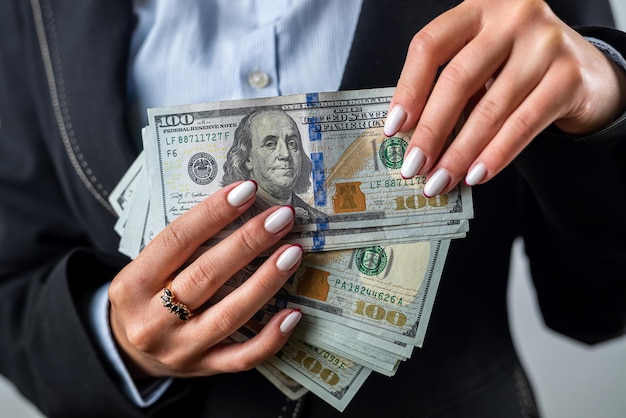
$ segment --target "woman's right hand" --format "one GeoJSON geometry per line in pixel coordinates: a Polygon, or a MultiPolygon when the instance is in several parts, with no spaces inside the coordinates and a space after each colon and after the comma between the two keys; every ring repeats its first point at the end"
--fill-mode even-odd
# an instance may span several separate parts
{"type": "Polygon", "coordinates": [[[403,178],[410,178],[416,175],[427,175],[424,192],[427,197],[449,192],[465,176],[466,183],[471,186],[487,182],[508,165],[542,131],[553,123],[564,132],[574,135],[584,135],[603,129],[626,111],[626,72],[602,52],[558,17],[543,0],[464,0],[457,6],[440,15],[416,34],[411,43],[385,125],[385,135],[392,136],[401,131],[414,130],[402,168],[403,178]],[[466,121],[451,142],[449,137],[463,113],[466,121]]]}
{"type": "Polygon", "coordinates": [[[293,227],[293,207],[274,207],[253,218],[179,272],[180,268],[204,242],[238,217],[253,204],[257,186],[252,180],[229,185],[197,205],[173,222],[147,245],[145,249],[115,277],[109,289],[111,327],[118,346],[124,354],[127,366],[135,378],[151,376],[192,377],[248,370],[274,355],[285,343],[301,316],[299,311],[286,309],[276,313],[256,337],[237,344],[228,338],[267,303],[299,266],[302,253],[300,246],[281,245],[247,281],[221,300],[184,321],[163,306],[164,289],[171,280],[170,289],[175,301],[186,305],[191,312],[201,307],[232,276],[281,239],[293,227]]]}

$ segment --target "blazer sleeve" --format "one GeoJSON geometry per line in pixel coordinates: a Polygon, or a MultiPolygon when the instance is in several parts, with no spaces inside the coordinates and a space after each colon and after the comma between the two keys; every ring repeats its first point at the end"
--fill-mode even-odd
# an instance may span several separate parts
{"type": "Polygon", "coordinates": [[[49,110],[42,111],[42,106],[49,106],[45,83],[40,71],[41,63],[27,2],[2,1],[0,8],[0,139],[0,335],[0,373],[8,377],[20,391],[48,417],[70,417],[109,416],[142,417],[157,413],[162,404],[148,410],[140,410],[124,395],[113,372],[109,370],[90,333],[87,321],[85,301],[98,287],[111,280],[128,260],[94,245],[86,226],[77,220],[76,209],[67,198],[58,164],[54,164],[47,140],[52,133],[47,131],[49,110]]]}
{"type": "MultiPolygon", "coordinates": [[[[536,138],[515,162],[525,183],[522,194],[521,212],[525,245],[541,311],[546,324],[551,328],[577,340],[592,344],[604,341],[624,334],[626,330],[626,195],[626,113],[599,132],[582,137],[569,136],[552,127],[536,138]]],[[[626,33],[608,28],[577,28],[584,35],[603,40],[626,56],[626,33]]]]}

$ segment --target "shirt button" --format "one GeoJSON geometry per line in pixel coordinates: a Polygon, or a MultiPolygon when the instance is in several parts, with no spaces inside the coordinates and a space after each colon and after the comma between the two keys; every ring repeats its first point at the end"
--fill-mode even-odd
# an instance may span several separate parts
{"type": "Polygon", "coordinates": [[[248,82],[250,85],[252,87],[259,90],[267,87],[270,82],[270,77],[266,72],[260,71],[253,71],[248,76],[248,82]]]}

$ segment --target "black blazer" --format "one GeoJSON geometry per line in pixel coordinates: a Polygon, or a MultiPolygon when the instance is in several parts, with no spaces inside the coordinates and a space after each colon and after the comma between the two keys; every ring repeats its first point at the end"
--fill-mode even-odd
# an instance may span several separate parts
{"type": "MultiPolygon", "coordinates": [[[[85,322],[85,297],[112,278],[128,260],[117,254],[118,238],[113,231],[115,218],[106,198],[140,149],[137,133],[128,128],[125,86],[129,38],[135,22],[129,1],[3,0],[0,5],[0,296],[0,370],[49,417],[100,416],[119,417],[167,416],[175,411],[198,411],[198,416],[279,416],[284,397],[254,371],[201,379],[177,380],[165,396],[147,411],[138,411],[119,389],[117,379],[103,359],[85,322]]],[[[439,412],[518,364],[507,325],[506,292],[511,242],[523,235],[546,324],[561,332],[591,344],[622,334],[626,326],[626,269],[626,152],[626,116],[609,127],[587,138],[573,138],[551,129],[534,141],[511,166],[487,184],[474,188],[475,216],[467,238],[452,243],[423,349],[417,350],[392,379],[373,374],[343,415],[347,416],[397,416],[439,412]],[[587,191],[592,187],[600,192],[590,197],[587,191]]],[[[457,2],[448,0],[397,1],[365,0],[342,84],[342,89],[395,86],[411,36],[425,23],[457,2]]],[[[572,25],[612,26],[608,1],[559,0],[550,2],[556,12],[572,25]]],[[[580,30],[609,42],[626,54],[626,35],[607,29],[586,27],[580,30]]],[[[309,404],[329,414],[333,412],[313,396],[309,404]]]]}

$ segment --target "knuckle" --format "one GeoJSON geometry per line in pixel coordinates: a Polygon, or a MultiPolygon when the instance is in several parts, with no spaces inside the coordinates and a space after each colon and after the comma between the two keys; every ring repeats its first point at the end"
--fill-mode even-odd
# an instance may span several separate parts
{"type": "Polygon", "coordinates": [[[445,85],[452,90],[456,94],[463,97],[470,91],[468,88],[472,80],[472,76],[470,72],[463,63],[457,60],[452,60],[443,70],[437,83],[445,85]]]}
{"type": "Polygon", "coordinates": [[[137,290],[138,286],[142,288],[147,285],[149,280],[141,271],[141,262],[133,261],[122,269],[113,279],[110,283],[108,289],[108,294],[109,300],[113,303],[131,303],[138,295],[137,290]]]}
{"type": "Polygon", "coordinates": [[[564,37],[564,33],[560,29],[553,27],[548,27],[542,32],[541,39],[535,44],[539,49],[545,51],[551,51],[554,56],[558,55],[558,52],[562,50],[564,46],[565,42],[564,37]]]}
{"type": "Polygon", "coordinates": [[[572,89],[583,84],[585,76],[582,68],[579,64],[574,58],[569,58],[565,63],[560,70],[562,74],[564,81],[564,88],[568,90],[572,89]]]}
{"type": "Polygon", "coordinates": [[[265,274],[260,274],[255,277],[255,283],[258,290],[259,294],[274,294],[280,289],[282,282],[276,279],[275,275],[265,274]]]}
{"type": "Polygon", "coordinates": [[[239,315],[231,308],[226,305],[222,305],[218,313],[217,311],[213,317],[212,324],[212,328],[216,330],[216,334],[227,336],[233,333],[239,326],[238,322],[239,315]]]}
{"type": "Polygon", "coordinates": [[[403,78],[401,78],[397,84],[396,89],[402,96],[405,101],[409,103],[413,103],[419,100],[421,92],[420,90],[416,89],[414,85],[403,78]]]}
{"type": "Polygon", "coordinates": [[[451,173],[452,174],[458,174],[457,171],[460,173],[464,171],[470,164],[473,160],[469,158],[469,155],[456,147],[451,147],[446,151],[445,158],[445,162],[446,166],[451,173]]]}
{"type": "Polygon", "coordinates": [[[271,339],[263,338],[257,341],[251,348],[252,351],[246,351],[236,359],[234,366],[238,371],[244,371],[251,370],[259,364],[276,354],[282,346],[281,342],[271,339]]]}
{"type": "Polygon", "coordinates": [[[509,129],[513,136],[522,140],[529,140],[534,134],[534,126],[533,121],[537,120],[537,118],[531,110],[525,110],[516,115],[508,121],[509,123],[509,129]]]}
{"type": "Polygon", "coordinates": [[[148,353],[152,352],[156,344],[152,334],[143,327],[135,325],[130,325],[126,330],[126,337],[128,342],[136,349],[141,352],[148,353]]]}
{"type": "Polygon", "coordinates": [[[503,144],[497,143],[493,143],[485,150],[491,164],[491,169],[497,172],[497,167],[503,167],[507,162],[511,160],[511,149],[507,147],[503,144]]]}
{"type": "Polygon", "coordinates": [[[501,107],[498,102],[485,97],[481,99],[473,111],[478,117],[478,120],[481,125],[487,127],[500,124],[502,120],[502,116],[501,107]]]}
{"type": "Polygon", "coordinates": [[[427,29],[423,29],[413,36],[409,45],[409,53],[419,56],[427,57],[431,56],[435,49],[437,44],[435,36],[427,29]]]}
{"type": "Polygon", "coordinates": [[[168,227],[165,233],[159,235],[160,241],[162,245],[166,251],[180,251],[186,249],[189,241],[189,237],[187,227],[181,222],[172,222],[168,227]]]}
{"type": "MultiPolygon", "coordinates": [[[[438,139],[443,138],[440,132],[427,123],[421,122],[417,125],[413,138],[419,138],[425,144],[432,144],[438,139]]],[[[423,145],[419,148],[421,148],[426,152],[427,147],[423,145]]]]}
{"type": "Polygon", "coordinates": [[[223,220],[229,212],[228,210],[224,210],[219,208],[218,202],[210,198],[207,198],[201,202],[192,209],[196,210],[199,214],[201,219],[205,220],[207,224],[210,224],[223,222],[223,220]]]}
{"type": "Polygon", "coordinates": [[[233,362],[233,366],[237,372],[249,371],[250,370],[257,366],[260,362],[253,358],[245,356],[240,356],[233,362]]]}
{"type": "Polygon", "coordinates": [[[108,295],[109,299],[113,304],[117,301],[122,299],[125,294],[126,296],[126,285],[124,281],[119,278],[119,276],[110,283],[108,290],[108,295]]]}
{"type": "Polygon", "coordinates": [[[256,253],[261,249],[263,242],[263,238],[267,236],[249,227],[249,225],[245,225],[244,227],[239,229],[235,237],[235,245],[239,248],[249,252],[256,253]]]}
{"type": "Polygon", "coordinates": [[[258,351],[260,356],[259,363],[271,357],[277,353],[283,346],[285,342],[280,340],[275,339],[271,339],[266,341],[267,342],[261,344],[261,346],[258,351]]]}
{"type": "Polygon", "coordinates": [[[192,264],[193,268],[189,269],[186,280],[190,282],[192,286],[201,289],[205,289],[209,285],[213,284],[217,279],[215,273],[218,269],[213,268],[214,265],[212,261],[203,260],[202,263],[196,263],[192,264]]]}
{"type": "Polygon", "coordinates": [[[513,8],[509,10],[508,15],[515,24],[519,27],[527,27],[528,22],[538,22],[545,21],[552,18],[554,14],[548,4],[543,0],[528,0],[524,1],[520,1],[510,5],[513,8]]]}
{"type": "Polygon", "coordinates": [[[159,356],[159,361],[166,369],[176,373],[177,374],[183,374],[187,371],[188,365],[188,361],[187,357],[183,356],[180,351],[170,351],[159,356]]]}

